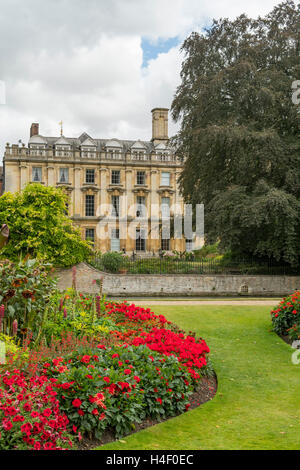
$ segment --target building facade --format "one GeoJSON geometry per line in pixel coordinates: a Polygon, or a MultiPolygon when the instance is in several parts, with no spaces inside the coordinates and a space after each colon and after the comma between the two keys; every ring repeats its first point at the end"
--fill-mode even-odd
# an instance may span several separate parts
{"type": "Polygon", "coordinates": [[[28,146],[6,144],[4,159],[4,190],[13,192],[21,190],[30,182],[38,182],[45,185],[60,187],[68,194],[68,205],[67,210],[74,223],[79,226],[83,237],[92,241],[96,250],[107,251],[123,251],[127,253],[156,254],[163,250],[174,250],[183,251],[192,249],[192,241],[184,238],[172,236],[172,227],[168,235],[168,223],[163,221],[170,220],[183,211],[183,202],[178,185],[178,179],[182,169],[182,161],[177,157],[169,144],[168,129],[168,109],[155,107],[152,111],[152,139],[148,141],[134,141],[114,139],[97,139],[83,133],[77,138],[61,137],[44,137],[39,132],[39,124],[34,122],[31,126],[28,146]]]}

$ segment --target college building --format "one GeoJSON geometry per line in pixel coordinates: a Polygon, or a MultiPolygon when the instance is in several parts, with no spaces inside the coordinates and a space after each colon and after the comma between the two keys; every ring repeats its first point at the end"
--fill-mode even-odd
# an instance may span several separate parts
{"type": "Polygon", "coordinates": [[[183,201],[179,190],[178,181],[183,163],[169,144],[168,129],[168,109],[156,108],[152,110],[152,139],[149,141],[94,138],[84,132],[77,138],[64,137],[62,130],[60,137],[47,137],[40,134],[39,124],[34,122],[31,126],[28,146],[22,143],[11,145],[7,142],[4,157],[4,191],[18,192],[31,182],[62,188],[68,195],[68,214],[81,231],[82,237],[92,241],[96,250],[107,251],[123,251],[127,253],[154,254],[164,251],[174,250],[183,251],[192,249],[192,240],[172,236],[172,227],[169,235],[163,228],[163,221],[169,217],[172,221],[176,215],[183,211],[183,201]]]}

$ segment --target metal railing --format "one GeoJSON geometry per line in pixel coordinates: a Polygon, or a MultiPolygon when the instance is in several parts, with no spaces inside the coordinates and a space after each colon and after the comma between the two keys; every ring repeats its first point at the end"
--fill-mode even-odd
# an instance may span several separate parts
{"type": "Polygon", "coordinates": [[[253,259],[225,260],[206,258],[192,260],[180,259],[173,259],[161,257],[141,258],[124,257],[120,263],[113,268],[103,261],[101,257],[96,256],[90,260],[90,264],[102,271],[129,274],[202,274],[206,275],[215,274],[242,275],[300,275],[300,269],[291,267],[290,265],[278,264],[271,260],[267,262],[259,262],[253,259]]]}

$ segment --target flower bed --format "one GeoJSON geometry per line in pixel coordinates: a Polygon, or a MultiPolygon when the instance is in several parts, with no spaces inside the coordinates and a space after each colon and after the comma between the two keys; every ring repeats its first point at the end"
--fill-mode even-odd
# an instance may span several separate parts
{"type": "Polygon", "coordinates": [[[282,299],[278,306],[271,311],[271,317],[273,326],[273,330],[279,335],[285,337],[289,342],[300,339],[300,291],[296,291],[291,295],[282,299]]]}
{"type": "Polygon", "coordinates": [[[13,350],[6,364],[0,367],[0,449],[67,449],[80,444],[82,437],[84,441],[96,439],[101,440],[107,433],[114,438],[119,438],[140,428],[187,411],[190,407],[211,397],[214,387],[207,391],[204,400],[198,399],[195,393],[212,372],[207,360],[209,349],[203,338],[196,338],[190,331],[188,335],[162,315],[156,315],[149,310],[124,302],[120,304],[108,302],[98,296],[90,297],[71,291],[62,296],[55,294],[49,302],[47,314],[41,328],[40,341],[18,343],[17,354],[13,350]]]}

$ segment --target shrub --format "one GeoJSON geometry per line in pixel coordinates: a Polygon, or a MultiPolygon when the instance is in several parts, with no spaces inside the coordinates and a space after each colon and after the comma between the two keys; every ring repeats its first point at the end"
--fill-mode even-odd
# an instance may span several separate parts
{"type": "Polygon", "coordinates": [[[36,260],[28,260],[15,263],[8,261],[0,262],[0,305],[3,304],[2,311],[4,315],[0,324],[0,332],[11,335],[15,334],[21,338],[30,330],[36,335],[42,323],[47,305],[51,295],[55,291],[56,281],[47,275],[51,265],[41,263],[36,260]]]}
{"type": "Polygon", "coordinates": [[[271,311],[271,315],[272,319],[273,329],[277,334],[282,335],[289,335],[293,339],[299,339],[300,319],[300,291],[296,291],[291,295],[282,299],[278,306],[271,311]]]}
{"type": "Polygon", "coordinates": [[[115,273],[118,272],[123,262],[123,258],[121,253],[115,252],[108,252],[104,254],[103,254],[101,259],[102,263],[103,266],[106,271],[113,272],[115,273]]]}
{"type": "Polygon", "coordinates": [[[71,266],[88,258],[91,252],[90,246],[86,241],[82,240],[79,229],[74,227],[65,212],[67,197],[61,189],[36,183],[27,185],[23,191],[14,193],[6,192],[0,198],[0,221],[8,225],[10,231],[9,242],[1,249],[1,255],[15,261],[19,259],[20,255],[28,255],[33,258],[45,259],[46,261],[59,266],[71,266]]]}

